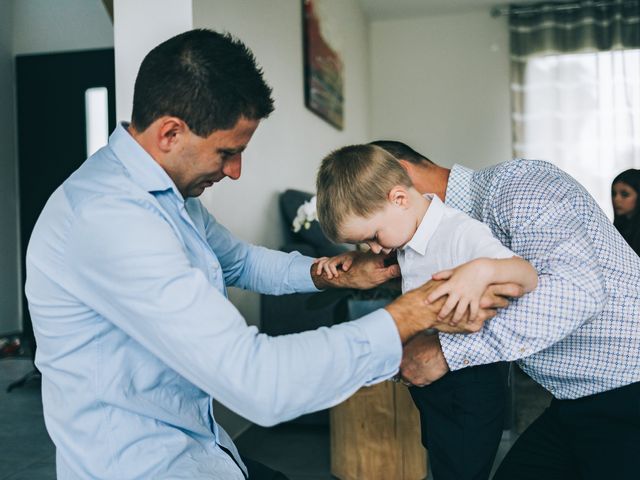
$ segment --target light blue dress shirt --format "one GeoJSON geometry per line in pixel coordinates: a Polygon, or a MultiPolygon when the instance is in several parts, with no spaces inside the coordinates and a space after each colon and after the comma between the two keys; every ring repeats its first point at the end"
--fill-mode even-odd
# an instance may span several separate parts
{"type": "Polygon", "coordinates": [[[570,176],[550,163],[532,160],[514,160],[474,172],[457,164],[451,171],[446,193],[446,203],[487,224],[497,238],[515,253],[532,263],[540,275],[537,288],[501,311],[477,333],[466,335],[439,334],[446,361],[452,370],[504,360],[516,360],[530,376],[560,399],[574,399],[606,391],[640,381],[640,260],[586,190],[570,176]]]}
{"type": "Polygon", "coordinates": [[[356,321],[293,335],[270,337],[249,326],[226,297],[226,284],[273,295],[315,290],[309,273],[312,259],[296,253],[286,254],[240,242],[215,220],[196,198],[184,199],[165,172],[120,125],[111,136],[108,145],[89,158],[50,198],[35,227],[28,247],[26,291],[38,346],[36,362],[42,373],[42,396],[47,429],[56,446],[58,479],[243,479],[246,471],[230,438],[214,419],[212,397],[257,424],[270,425],[341,402],[363,385],[384,380],[397,372],[401,355],[401,343],[392,318],[382,309],[356,321]],[[232,452],[234,460],[220,449],[220,445],[232,452]]]}

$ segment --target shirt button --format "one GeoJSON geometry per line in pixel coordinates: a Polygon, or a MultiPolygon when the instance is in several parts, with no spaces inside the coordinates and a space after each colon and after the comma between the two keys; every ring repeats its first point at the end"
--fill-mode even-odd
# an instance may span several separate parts
{"type": "Polygon", "coordinates": [[[525,347],[521,347],[519,351],[522,353],[523,353],[527,350],[526,349],[525,347]]]}
{"type": "Polygon", "coordinates": [[[469,365],[470,361],[468,359],[464,359],[463,362],[464,365],[469,365]]]}

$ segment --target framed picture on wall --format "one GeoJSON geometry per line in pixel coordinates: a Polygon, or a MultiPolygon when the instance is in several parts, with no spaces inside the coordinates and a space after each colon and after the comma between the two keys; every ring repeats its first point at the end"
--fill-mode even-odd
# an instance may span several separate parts
{"type": "Polygon", "coordinates": [[[303,6],[303,37],[304,59],[304,91],[306,107],[339,130],[344,128],[344,91],[343,64],[341,56],[336,44],[336,38],[332,38],[332,29],[326,25],[331,25],[330,10],[323,8],[324,0],[302,0],[303,6]]]}

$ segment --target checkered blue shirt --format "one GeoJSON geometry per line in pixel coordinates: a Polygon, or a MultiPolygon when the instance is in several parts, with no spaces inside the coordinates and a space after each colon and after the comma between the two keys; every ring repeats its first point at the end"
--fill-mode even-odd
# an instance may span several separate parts
{"type": "Polygon", "coordinates": [[[516,360],[530,376],[560,399],[578,398],[640,381],[640,259],[628,245],[585,189],[570,176],[551,164],[542,161],[514,160],[475,172],[459,165],[452,167],[446,194],[446,203],[487,224],[497,238],[514,252],[531,262],[539,273],[539,283],[536,290],[513,302],[508,309],[503,310],[478,333],[467,335],[439,334],[444,353],[451,370],[504,360],[516,360]]]}

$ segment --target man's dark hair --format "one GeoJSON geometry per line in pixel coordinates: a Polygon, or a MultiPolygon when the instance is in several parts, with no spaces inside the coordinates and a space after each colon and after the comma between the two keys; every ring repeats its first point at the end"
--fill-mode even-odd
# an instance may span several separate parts
{"type": "Polygon", "coordinates": [[[421,164],[425,162],[433,165],[433,162],[407,145],[401,142],[388,140],[379,140],[368,143],[374,145],[384,149],[396,158],[408,161],[415,164],[421,164]]]}
{"type": "Polygon", "coordinates": [[[251,51],[239,40],[231,36],[204,29],[196,29],[175,36],[157,46],[146,55],[140,67],[135,83],[132,118],[132,126],[139,131],[144,131],[156,120],[164,115],[177,117],[185,122],[196,135],[206,137],[216,130],[224,130],[232,128],[242,116],[255,121],[266,117],[274,110],[270,88],[263,79],[262,69],[258,67],[251,51]]]}

